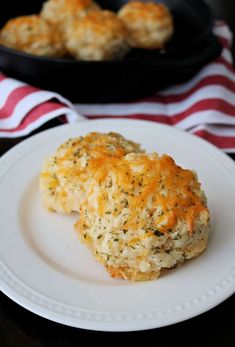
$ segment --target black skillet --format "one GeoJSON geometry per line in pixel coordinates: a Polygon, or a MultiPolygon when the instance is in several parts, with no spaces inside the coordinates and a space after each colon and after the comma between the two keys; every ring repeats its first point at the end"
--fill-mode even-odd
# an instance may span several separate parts
{"type": "MultiPolygon", "coordinates": [[[[213,18],[209,7],[201,0],[163,0],[171,10],[174,18],[175,33],[164,54],[156,50],[152,51],[142,50],[132,50],[124,59],[117,61],[92,62],[63,59],[47,58],[35,56],[4,47],[0,45],[0,69],[8,75],[39,87],[55,91],[75,102],[105,102],[129,100],[149,95],[158,89],[168,85],[181,82],[189,78],[206,63],[221,53],[221,46],[212,34],[213,18]]],[[[25,0],[20,2],[8,0],[0,12],[0,28],[10,19],[20,15],[39,13],[43,0],[25,0]]],[[[128,1],[122,0],[96,0],[105,9],[116,10],[128,1]]]]}

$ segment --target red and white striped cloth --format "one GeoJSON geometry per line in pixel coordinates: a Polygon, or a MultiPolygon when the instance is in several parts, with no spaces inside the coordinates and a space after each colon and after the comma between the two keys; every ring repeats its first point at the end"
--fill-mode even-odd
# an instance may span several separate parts
{"type": "Polygon", "coordinates": [[[235,75],[230,48],[232,40],[232,35],[226,24],[218,20],[215,24],[214,32],[222,42],[224,47],[220,57],[205,66],[191,79],[185,83],[167,88],[145,99],[119,104],[79,104],[73,105],[67,100],[54,92],[44,91],[0,74],[0,137],[14,137],[23,136],[28,134],[49,120],[64,114],[67,122],[76,122],[85,118],[94,119],[94,118],[117,117],[144,119],[174,126],[204,138],[223,150],[231,153],[235,152],[235,75]]]}

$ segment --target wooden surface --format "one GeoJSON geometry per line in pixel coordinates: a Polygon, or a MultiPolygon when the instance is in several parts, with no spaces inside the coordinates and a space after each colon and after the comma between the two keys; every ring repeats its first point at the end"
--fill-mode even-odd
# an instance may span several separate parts
{"type": "MultiPolygon", "coordinates": [[[[235,304],[235,295],[234,295],[218,306],[203,314],[187,321],[163,328],[139,332],[127,333],[106,333],[89,331],[63,326],[40,317],[26,310],[9,299],[4,294],[0,294],[0,347],[61,347],[69,347],[87,345],[91,342],[112,344],[116,342],[121,345],[131,338],[133,341],[143,339],[148,344],[160,346],[181,345],[179,346],[202,347],[214,346],[217,347],[235,347],[235,316],[234,312],[235,304]]],[[[235,33],[235,0],[206,0],[214,9],[217,17],[224,19],[229,23],[235,33]]],[[[0,139],[0,155],[22,139],[15,139],[9,140],[0,139]]],[[[44,126],[44,128],[53,126],[59,124],[59,121],[53,121],[44,126]]]]}

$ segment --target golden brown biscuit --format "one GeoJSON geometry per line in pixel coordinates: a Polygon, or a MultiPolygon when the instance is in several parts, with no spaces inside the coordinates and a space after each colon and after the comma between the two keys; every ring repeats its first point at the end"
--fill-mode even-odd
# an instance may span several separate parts
{"type": "Polygon", "coordinates": [[[94,161],[90,167],[91,174],[86,192],[86,199],[82,202],[80,210],[80,219],[75,226],[80,238],[91,250],[97,259],[105,266],[112,277],[129,279],[135,281],[157,278],[163,269],[175,267],[188,259],[198,256],[206,247],[209,227],[209,212],[206,205],[206,200],[195,173],[177,166],[172,158],[166,155],[160,157],[156,154],[149,154],[131,153],[122,158],[110,157],[100,166],[98,161],[94,161]]]}
{"type": "Polygon", "coordinates": [[[109,156],[117,158],[121,157],[128,153],[135,152],[141,152],[140,146],[134,142],[126,140],[125,138],[118,134],[112,132],[107,134],[97,133],[91,133],[83,137],[79,137],[74,139],[70,139],[60,146],[54,155],[49,158],[44,165],[40,177],[40,188],[42,195],[43,205],[49,210],[65,213],[69,213],[73,211],[79,211],[81,202],[86,196],[86,185],[91,173],[90,168],[94,161],[102,166],[109,156]]]}
{"type": "Polygon", "coordinates": [[[69,53],[78,59],[85,60],[104,60],[117,59],[123,57],[128,52],[129,48],[125,26],[122,22],[113,12],[107,11],[94,11],[89,13],[81,19],[75,19],[68,21],[65,30],[65,44],[69,53]]]}
{"type": "Polygon", "coordinates": [[[130,45],[135,48],[152,49],[160,48],[164,47],[165,43],[172,37],[173,31],[173,20],[171,15],[169,11],[165,5],[161,4],[157,4],[153,2],[144,2],[133,1],[129,2],[121,8],[118,14],[125,24],[129,31],[129,35],[130,45]]]}
{"type": "Polygon", "coordinates": [[[99,6],[95,2],[91,0],[47,0],[43,5],[41,12],[41,16],[50,23],[56,25],[62,25],[66,24],[66,21],[72,17],[81,17],[94,10],[98,10],[99,6]]]}
{"type": "Polygon", "coordinates": [[[5,26],[2,29],[0,33],[0,43],[5,46],[36,55],[42,56],[53,57],[59,57],[65,55],[65,49],[61,41],[60,36],[56,28],[52,27],[45,21],[37,15],[32,15],[28,16],[24,16],[9,20],[5,26]]]}

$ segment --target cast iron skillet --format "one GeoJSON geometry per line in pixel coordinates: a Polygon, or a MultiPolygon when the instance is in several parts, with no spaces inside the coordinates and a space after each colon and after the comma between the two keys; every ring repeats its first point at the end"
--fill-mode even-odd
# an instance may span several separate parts
{"type": "MultiPolygon", "coordinates": [[[[178,83],[189,78],[203,65],[221,53],[221,46],[212,34],[213,19],[209,7],[201,0],[161,0],[170,8],[174,18],[175,33],[164,54],[156,50],[152,51],[144,50],[132,50],[123,60],[99,62],[76,61],[72,59],[66,59],[48,58],[35,56],[4,47],[0,45],[0,69],[8,75],[29,83],[38,87],[56,91],[74,102],[108,102],[128,100],[139,97],[143,97],[160,88],[174,83],[178,83]]],[[[22,2],[7,0],[0,12],[0,28],[10,19],[20,15],[39,13],[43,0],[26,0],[22,2]]],[[[105,9],[116,10],[126,2],[126,0],[96,0],[105,9]]]]}

